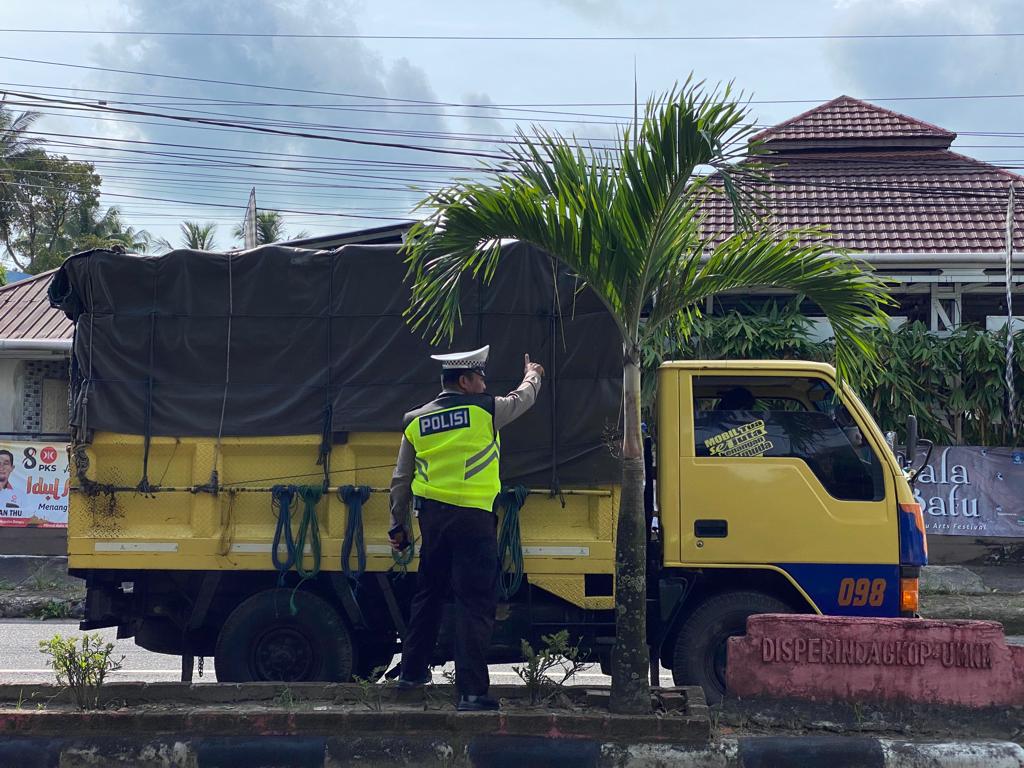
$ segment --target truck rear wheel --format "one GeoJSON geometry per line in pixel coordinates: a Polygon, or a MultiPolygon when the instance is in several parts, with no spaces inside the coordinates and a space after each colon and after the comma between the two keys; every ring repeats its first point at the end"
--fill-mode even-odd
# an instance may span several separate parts
{"type": "Polygon", "coordinates": [[[725,675],[727,641],[729,637],[745,634],[747,618],[751,615],[765,613],[790,613],[793,609],[781,600],[761,592],[744,591],[725,593],[713,596],[698,606],[682,623],[675,645],[672,663],[673,680],[676,685],[701,685],[709,703],[719,703],[726,692],[725,675]]]}
{"type": "Polygon", "coordinates": [[[215,653],[216,678],[222,682],[279,681],[288,682],[311,681],[343,682],[349,680],[354,668],[354,651],[350,631],[341,617],[326,600],[309,592],[286,589],[271,589],[252,595],[235,608],[225,622],[218,636],[215,653]],[[292,600],[297,611],[292,613],[292,600]]]}

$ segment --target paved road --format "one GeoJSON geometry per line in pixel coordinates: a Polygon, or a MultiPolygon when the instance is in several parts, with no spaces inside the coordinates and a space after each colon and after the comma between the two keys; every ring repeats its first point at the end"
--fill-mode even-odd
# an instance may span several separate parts
{"type": "MultiPolygon", "coordinates": [[[[53,672],[45,666],[45,657],[38,650],[39,641],[48,639],[57,633],[75,636],[79,634],[76,621],[46,621],[7,619],[0,622],[0,682],[52,682],[53,672]]],[[[116,654],[125,656],[123,669],[111,675],[111,680],[131,681],[172,681],[180,679],[180,661],[178,657],[153,653],[137,647],[131,639],[116,641],[114,628],[97,631],[116,645],[116,654]]],[[[492,684],[517,684],[521,681],[512,670],[512,665],[496,665],[491,668],[492,684]]],[[[611,679],[601,674],[596,666],[577,676],[575,683],[582,685],[607,685],[611,679]]],[[[212,659],[207,659],[206,673],[202,679],[194,676],[194,682],[215,682],[212,659]]],[[[1024,636],[1007,637],[1009,642],[1024,646],[1024,636]]],[[[662,674],[663,685],[672,685],[671,675],[663,669],[662,674]]],[[[444,683],[443,670],[436,670],[435,682],[444,683]]]]}
{"type": "MultiPolygon", "coordinates": [[[[0,620],[0,682],[52,682],[54,673],[45,666],[45,657],[38,650],[39,641],[47,639],[58,633],[78,636],[77,621],[63,621],[13,620],[0,620]]],[[[180,679],[180,661],[178,657],[153,653],[137,647],[132,639],[116,640],[113,627],[96,631],[116,644],[116,655],[125,655],[123,669],[111,675],[112,681],[172,681],[180,679]]],[[[511,665],[496,665],[491,668],[492,684],[517,684],[521,681],[512,670],[511,665]]],[[[577,676],[576,683],[583,685],[606,685],[611,679],[601,674],[596,666],[577,676]]],[[[201,679],[194,675],[194,682],[215,682],[212,659],[206,659],[206,675],[201,679]]],[[[443,670],[436,670],[435,682],[444,683],[443,670]]],[[[671,685],[671,675],[664,671],[662,684],[671,685]]]]}

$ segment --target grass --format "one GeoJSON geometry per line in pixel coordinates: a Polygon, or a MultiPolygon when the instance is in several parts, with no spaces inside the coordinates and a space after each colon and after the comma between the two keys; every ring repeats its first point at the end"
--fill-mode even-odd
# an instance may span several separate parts
{"type": "Polygon", "coordinates": [[[72,612],[70,604],[66,601],[50,599],[40,606],[29,612],[29,616],[40,620],[61,619],[69,618],[72,612]]]}
{"type": "Polygon", "coordinates": [[[61,582],[56,578],[44,567],[37,570],[29,579],[29,584],[34,591],[52,591],[61,588],[61,582]]]}

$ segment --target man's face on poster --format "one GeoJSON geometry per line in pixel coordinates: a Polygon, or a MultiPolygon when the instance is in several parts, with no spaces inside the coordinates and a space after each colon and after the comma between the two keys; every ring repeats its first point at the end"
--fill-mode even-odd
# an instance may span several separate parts
{"type": "Polygon", "coordinates": [[[6,485],[12,472],[14,467],[13,456],[9,451],[0,451],[0,486],[6,485]]]}

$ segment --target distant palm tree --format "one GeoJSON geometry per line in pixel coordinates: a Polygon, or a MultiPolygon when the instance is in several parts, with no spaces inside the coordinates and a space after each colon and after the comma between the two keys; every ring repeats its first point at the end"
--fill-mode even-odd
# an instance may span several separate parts
{"type": "Polygon", "coordinates": [[[119,246],[129,253],[143,254],[149,252],[157,242],[148,231],[125,225],[118,208],[111,205],[100,219],[86,223],[84,232],[71,234],[75,237],[74,250],[83,250],[97,248],[111,249],[119,246]]]}
{"type": "Polygon", "coordinates": [[[29,134],[31,127],[42,114],[38,112],[25,112],[15,114],[4,106],[4,98],[0,96],[0,240],[7,242],[11,234],[12,221],[15,209],[14,202],[14,172],[19,161],[39,152],[42,140],[29,134]]]}
{"type": "MultiPolygon", "coordinates": [[[[288,240],[300,239],[307,236],[306,232],[296,233],[290,236],[286,236],[284,230],[284,221],[282,216],[278,211],[270,210],[261,210],[256,213],[256,244],[261,245],[288,240]]],[[[240,224],[235,226],[232,232],[234,239],[244,241],[244,226],[240,224]]]]}
{"type": "Polygon", "coordinates": [[[16,115],[4,106],[4,98],[0,96],[0,167],[37,149],[42,145],[42,139],[28,135],[32,125],[41,117],[41,113],[29,111],[16,115]]]}
{"type": "Polygon", "coordinates": [[[215,234],[217,227],[216,223],[208,222],[203,224],[193,221],[185,221],[181,224],[182,242],[182,247],[197,250],[211,251],[215,249],[215,234]]]}

